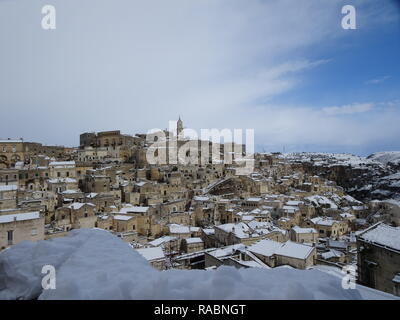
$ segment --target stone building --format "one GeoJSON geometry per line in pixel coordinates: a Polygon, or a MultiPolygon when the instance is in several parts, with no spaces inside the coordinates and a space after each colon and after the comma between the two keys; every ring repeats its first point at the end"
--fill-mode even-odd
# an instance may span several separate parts
{"type": "Polygon", "coordinates": [[[13,140],[9,139],[7,140],[0,140],[0,168],[9,168],[14,166],[16,162],[23,161],[23,162],[28,161],[29,157],[28,151],[29,149],[26,143],[24,143],[22,139],[18,140],[13,140]]]}
{"type": "Polygon", "coordinates": [[[136,249],[137,252],[141,255],[155,268],[159,270],[165,270],[166,268],[166,258],[164,253],[161,247],[152,247],[150,248],[136,249]]]}
{"type": "Polygon", "coordinates": [[[301,244],[289,241],[282,243],[270,240],[261,240],[246,249],[255,255],[266,264],[271,267],[275,267],[284,265],[288,265],[298,269],[305,269],[316,264],[317,252],[315,247],[301,244]]]}
{"type": "Polygon", "coordinates": [[[17,192],[18,194],[17,186],[13,185],[9,185],[1,186],[0,184],[0,210],[16,208],[17,206],[17,192]]]}
{"type": "Polygon", "coordinates": [[[80,135],[80,148],[89,147],[107,147],[128,146],[132,146],[135,144],[135,140],[133,136],[121,134],[120,130],[115,130],[113,131],[107,131],[95,133],[84,133],[80,135]]]}
{"type": "Polygon", "coordinates": [[[358,273],[358,282],[363,285],[399,296],[400,296],[400,228],[386,225],[382,223],[377,223],[356,236],[357,241],[358,257],[357,267],[358,273]]]}
{"type": "Polygon", "coordinates": [[[10,246],[18,243],[25,240],[29,240],[33,241],[44,240],[44,219],[43,215],[39,212],[28,212],[24,213],[20,213],[5,215],[0,215],[0,251],[10,246]]]}
{"type": "Polygon", "coordinates": [[[70,150],[61,146],[43,146],[42,144],[33,142],[25,142],[21,139],[9,139],[5,140],[0,140],[0,168],[9,168],[14,167],[16,163],[20,162],[25,163],[29,163],[29,162],[33,156],[44,155],[55,157],[60,159],[69,157],[70,150]]]}
{"type": "Polygon", "coordinates": [[[95,211],[95,205],[88,203],[80,203],[76,202],[69,205],[65,207],[61,207],[56,210],[55,215],[54,221],[52,222],[55,227],[58,227],[68,231],[72,229],[87,228],[91,228],[95,227],[97,221],[97,217],[95,211]]]}
{"type": "Polygon", "coordinates": [[[304,243],[318,243],[318,231],[313,228],[301,228],[297,226],[294,226],[290,231],[290,240],[295,242],[304,243]]]}
{"type": "Polygon", "coordinates": [[[311,219],[306,219],[304,225],[310,227],[315,228],[318,232],[320,237],[328,237],[337,238],[347,233],[348,231],[348,221],[335,220],[331,218],[327,217],[316,217],[311,219]]]}
{"type": "Polygon", "coordinates": [[[197,237],[193,237],[195,238],[188,238],[184,239],[181,243],[181,251],[187,253],[191,253],[203,250],[204,248],[204,244],[201,238],[197,237]]]}
{"type": "Polygon", "coordinates": [[[76,178],[76,166],[75,161],[54,161],[49,163],[48,168],[49,166],[49,177],[52,178],[76,178]]]}
{"type": "Polygon", "coordinates": [[[1,169],[0,172],[0,186],[14,185],[18,186],[19,182],[18,181],[19,173],[17,169],[1,169]]]}

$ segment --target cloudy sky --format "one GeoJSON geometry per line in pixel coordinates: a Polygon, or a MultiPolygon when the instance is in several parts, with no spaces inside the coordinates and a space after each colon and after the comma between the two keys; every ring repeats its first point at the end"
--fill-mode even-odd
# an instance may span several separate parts
{"type": "Polygon", "coordinates": [[[166,128],[169,121],[182,117],[185,126],[198,130],[202,128],[254,128],[257,148],[262,151],[303,151],[348,152],[365,155],[375,151],[400,150],[400,62],[400,8],[398,1],[350,0],[117,0],[0,0],[0,138],[19,138],[51,144],[74,146],[79,145],[79,134],[83,132],[119,129],[128,135],[154,128],[166,128]],[[341,8],[349,3],[357,9],[357,30],[344,30],[341,26],[341,8]],[[46,3],[56,7],[56,30],[43,30],[41,9],[46,3]]]}

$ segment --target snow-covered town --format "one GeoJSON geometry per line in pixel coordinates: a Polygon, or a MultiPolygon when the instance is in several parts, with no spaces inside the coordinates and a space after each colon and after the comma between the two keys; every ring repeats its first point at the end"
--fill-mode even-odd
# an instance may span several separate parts
{"type": "MultiPolygon", "coordinates": [[[[158,277],[205,281],[221,276],[224,269],[228,277],[257,277],[257,283],[247,282],[247,287],[256,289],[263,285],[285,286],[286,277],[306,281],[308,286],[327,285],[327,292],[280,292],[279,298],[296,298],[339,298],[343,297],[381,299],[400,296],[400,152],[377,153],[365,158],[346,154],[283,153],[255,153],[254,170],[247,175],[237,174],[241,164],[234,163],[178,164],[153,165],[147,162],[146,154],[150,148],[145,134],[127,135],[117,131],[80,134],[80,147],[67,148],[9,139],[0,141],[0,275],[6,279],[0,282],[0,298],[80,298],[84,297],[107,298],[107,291],[96,291],[96,286],[81,282],[75,294],[68,296],[68,289],[76,275],[74,268],[86,268],[100,277],[126,267],[127,276],[133,273],[142,278],[161,272],[158,277]],[[48,260],[63,271],[58,277],[59,290],[42,292],[40,287],[41,263],[48,260]],[[355,290],[346,290],[343,280],[355,283],[355,290]],[[203,273],[190,273],[186,270],[203,270],[203,273]],[[329,288],[332,284],[334,278],[337,288],[329,288]],[[344,291],[336,297],[335,290],[344,291]],[[71,265],[71,259],[80,266],[71,265]],[[130,251],[132,256],[123,257],[130,251]]],[[[202,295],[201,290],[187,294],[187,283],[176,297],[224,298],[223,290],[202,295]]],[[[135,284],[123,298],[151,297],[151,291],[142,292],[135,284]]],[[[229,143],[217,145],[222,160],[226,156],[229,143]]],[[[273,298],[276,292],[263,293],[257,298],[273,298]]],[[[238,298],[245,294],[231,292],[224,297],[238,298]]],[[[175,133],[185,130],[179,118],[175,133]]],[[[174,136],[174,132],[166,132],[169,142],[174,136]]],[[[159,297],[169,297],[167,288],[159,297]]]]}
{"type": "Polygon", "coordinates": [[[388,305],[400,301],[400,0],[151,0],[0,0],[0,316],[6,317],[5,305],[9,305],[12,317],[27,317],[18,312],[54,317],[66,310],[81,314],[80,307],[88,308],[90,316],[127,317],[162,320],[229,316],[254,319],[275,312],[294,319],[306,313],[323,318],[330,309],[354,319],[371,310],[373,299],[386,304],[377,311],[389,313],[388,305]],[[336,307],[333,300],[350,300],[336,307]],[[36,312],[21,305],[44,309],[36,312]],[[365,307],[351,303],[362,299],[365,307]],[[69,300],[53,303],[47,300],[69,300]]]}

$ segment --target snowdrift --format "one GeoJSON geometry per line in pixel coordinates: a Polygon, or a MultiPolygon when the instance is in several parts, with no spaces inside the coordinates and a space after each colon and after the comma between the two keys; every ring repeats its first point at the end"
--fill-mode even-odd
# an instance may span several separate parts
{"type": "Polygon", "coordinates": [[[238,269],[231,267],[221,267],[213,271],[193,270],[170,270],[161,272],[152,268],[144,258],[127,244],[107,231],[99,229],[82,229],[71,231],[67,237],[37,242],[22,242],[0,253],[0,299],[169,299],[388,299],[396,297],[357,285],[356,289],[343,289],[339,278],[318,270],[299,270],[287,268],[265,269],[258,268],[238,269]],[[41,272],[44,265],[53,265],[56,270],[56,289],[43,290],[41,283],[44,276],[41,272]]]}

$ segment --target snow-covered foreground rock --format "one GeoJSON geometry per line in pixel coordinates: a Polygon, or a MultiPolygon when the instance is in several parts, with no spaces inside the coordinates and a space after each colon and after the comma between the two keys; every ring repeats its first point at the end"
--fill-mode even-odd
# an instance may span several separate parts
{"type": "Polygon", "coordinates": [[[82,229],[72,231],[67,237],[37,242],[23,242],[0,253],[0,299],[182,299],[388,299],[396,297],[357,285],[356,289],[342,290],[341,278],[315,269],[302,271],[283,267],[269,270],[260,268],[238,269],[231,267],[221,267],[215,271],[191,270],[170,270],[161,272],[153,269],[143,257],[132,249],[128,244],[106,231],[98,229],[82,229]],[[44,276],[41,272],[44,265],[53,265],[56,270],[56,289],[43,290],[41,283],[44,276]]]}

